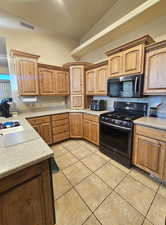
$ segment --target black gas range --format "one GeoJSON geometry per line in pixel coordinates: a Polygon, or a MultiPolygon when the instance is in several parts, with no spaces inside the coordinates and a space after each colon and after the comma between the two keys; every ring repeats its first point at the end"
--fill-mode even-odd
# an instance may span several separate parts
{"type": "Polygon", "coordinates": [[[112,112],[105,113],[100,116],[100,151],[104,153],[125,166],[129,168],[132,166],[132,147],[134,120],[147,115],[147,110],[148,104],[146,103],[127,102],[115,101],[114,104],[114,111],[112,112]]]}

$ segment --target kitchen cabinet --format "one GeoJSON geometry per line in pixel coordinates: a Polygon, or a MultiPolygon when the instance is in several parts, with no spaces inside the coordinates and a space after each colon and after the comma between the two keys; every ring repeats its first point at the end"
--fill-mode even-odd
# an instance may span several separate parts
{"type": "Polygon", "coordinates": [[[69,95],[69,73],[64,71],[56,71],[55,78],[55,87],[56,93],[57,95],[61,95],[65,96],[69,95]]]}
{"type": "Polygon", "coordinates": [[[122,73],[123,75],[132,74],[139,74],[143,73],[144,69],[144,54],[145,48],[144,50],[144,45],[140,44],[140,45],[130,48],[124,51],[123,52],[123,62],[122,73]]]}
{"type": "Polygon", "coordinates": [[[83,117],[82,113],[70,113],[69,115],[70,131],[70,137],[73,138],[82,138],[83,136],[83,117]]]}
{"type": "Polygon", "coordinates": [[[40,91],[40,95],[44,95],[48,96],[51,95],[56,95],[65,96],[69,95],[69,73],[65,71],[57,70],[53,69],[49,69],[47,65],[46,68],[42,67],[39,67],[39,77],[40,91]]]}
{"type": "Polygon", "coordinates": [[[138,167],[161,178],[162,180],[164,176],[164,170],[166,159],[166,142],[165,135],[166,137],[165,131],[159,130],[152,128],[145,127],[137,125],[136,124],[135,130],[134,145],[133,164],[138,167]]]}
{"type": "Polygon", "coordinates": [[[122,52],[120,52],[115,54],[114,54],[109,57],[108,60],[108,73],[110,77],[117,76],[123,75],[122,74],[122,65],[123,67],[122,61],[123,63],[123,57],[122,52]]]}
{"type": "Polygon", "coordinates": [[[85,106],[85,99],[83,95],[72,95],[70,99],[71,99],[71,105],[72,109],[83,109],[85,106]]]}
{"type": "Polygon", "coordinates": [[[154,41],[149,35],[146,35],[142,37],[118,47],[107,52],[105,53],[108,57],[108,76],[111,77],[117,77],[125,75],[139,74],[143,74],[144,72],[145,51],[145,46],[146,46],[155,42],[154,41]]]}
{"type": "Polygon", "coordinates": [[[50,95],[54,95],[56,91],[55,88],[55,75],[54,70],[43,68],[39,68],[39,77],[40,91],[40,95],[46,95],[46,96],[50,95]]]}
{"type": "Polygon", "coordinates": [[[84,67],[82,66],[71,66],[70,69],[70,94],[73,95],[83,95],[84,93],[84,67]]]}
{"type": "Polygon", "coordinates": [[[52,118],[52,127],[53,139],[53,143],[55,143],[68,139],[70,135],[69,134],[69,114],[67,113],[63,113],[65,114],[61,114],[53,115],[52,118]]]}
{"type": "Polygon", "coordinates": [[[13,68],[12,69],[14,74],[17,76],[18,86],[19,95],[24,96],[35,96],[39,95],[38,75],[37,62],[39,56],[14,50],[13,49],[11,53],[12,55],[13,68]]]}
{"type": "Polygon", "coordinates": [[[28,121],[34,128],[39,134],[47,144],[52,144],[52,133],[51,120],[50,116],[42,116],[44,117],[39,117],[28,119],[28,121]]]}
{"type": "Polygon", "coordinates": [[[46,225],[55,225],[54,201],[53,196],[52,181],[52,177],[51,172],[49,168],[49,164],[48,160],[47,160],[40,163],[27,168],[6,177],[0,180],[0,203],[1,207],[0,218],[0,225],[22,225],[24,224],[29,225],[35,224],[46,225]]]}
{"type": "Polygon", "coordinates": [[[89,70],[86,73],[86,95],[106,95],[107,93],[107,85],[108,67],[106,66],[102,66],[100,67],[95,69],[89,70]]]}
{"type": "Polygon", "coordinates": [[[145,75],[144,94],[147,95],[166,95],[166,50],[166,41],[162,41],[164,42],[157,43],[150,46],[146,48],[146,64],[145,75]]]}
{"type": "Polygon", "coordinates": [[[85,139],[97,145],[99,145],[99,117],[94,115],[86,114],[84,112],[83,119],[83,135],[84,139],[85,139]]]}

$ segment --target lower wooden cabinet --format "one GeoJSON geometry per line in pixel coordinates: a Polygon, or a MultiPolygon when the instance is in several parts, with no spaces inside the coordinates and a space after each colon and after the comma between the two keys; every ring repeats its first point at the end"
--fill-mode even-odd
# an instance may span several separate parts
{"type": "Polygon", "coordinates": [[[54,225],[55,223],[54,201],[53,197],[52,180],[52,176],[49,167],[48,160],[43,162],[22,170],[0,180],[0,204],[1,208],[0,217],[0,224],[3,225],[33,225],[31,224],[38,225],[54,225]]]}
{"type": "Polygon", "coordinates": [[[161,135],[157,129],[141,127],[142,126],[136,126],[135,133],[134,145],[133,164],[144,170],[157,176],[163,179],[164,175],[164,171],[166,160],[166,142],[164,142],[160,139],[161,135]],[[142,133],[141,135],[141,131],[142,129],[142,133]]]}
{"type": "Polygon", "coordinates": [[[67,113],[63,113],[65,114],[61,114],[53,115],[52,118],[52,127],[53,139],[53,143],[55,143],[68,139],[70,135],[69,134],[69,114],[67,113]]]}
{"type": "Polygon", "coordinates": [[[82,138],[83,136],[83,117],[82,113],[71,113],[69,114],[70,130],[70,137],[73,138],[82,138]]]}
{"type": "Polygon", "coordinates": [[[85,139],[97,145],[99,145],[99,117],[97,116],[86,114],[84,114],[83,127],[83,135],[84,139],[85,139]]]}
{"type": "Polygon", "coordinates": [[[34,128],[44,140],[47,144],[52,144],[52,133],[51,120],[50,116],[45,116],[43,117],[39,117],[28,119],[28,121],[34,128]]]}

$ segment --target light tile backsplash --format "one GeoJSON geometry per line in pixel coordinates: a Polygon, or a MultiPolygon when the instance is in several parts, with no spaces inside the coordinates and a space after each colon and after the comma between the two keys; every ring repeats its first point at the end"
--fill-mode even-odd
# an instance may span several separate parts
{"type": "Polygon", "coordinates": [[[137,102],[141,102],[148,103],[148,112],[149,114],[149,109],[150,107],[154,107],[159,104],[161,103],[163,104],[159,107],[158,112],[158,117],[162,117],[166,118],[166,96],[150,96],[142,98],[113,98],[106,96],[94,96],[93,99],[101,99],[106,100],[107,104],[107,109],[109,110],[113,110],[114,101],[120,101],[137,102]]]}

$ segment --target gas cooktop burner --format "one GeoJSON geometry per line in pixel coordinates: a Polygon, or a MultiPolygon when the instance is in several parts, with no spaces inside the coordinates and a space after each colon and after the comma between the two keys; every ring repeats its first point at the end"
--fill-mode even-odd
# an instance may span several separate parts
{"type": "Polygon", "coordinates": [[[118,113],[120,114],[116,113],[109,113],[105,115],[105,117],[109,117],[109,118],[122,120],[131,121],[136,119],[140,117],[139,115],[131,114],[124,114],[118,113]]]}

